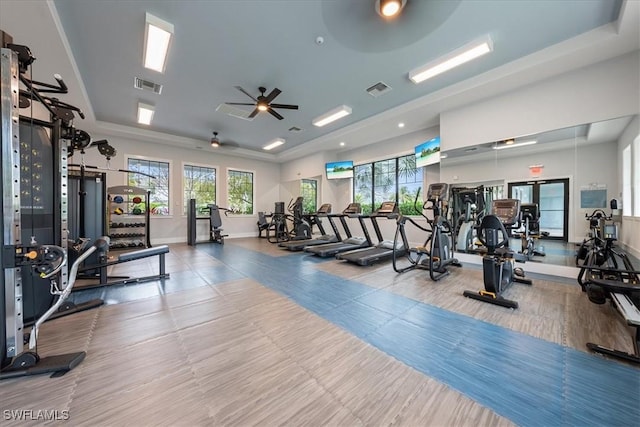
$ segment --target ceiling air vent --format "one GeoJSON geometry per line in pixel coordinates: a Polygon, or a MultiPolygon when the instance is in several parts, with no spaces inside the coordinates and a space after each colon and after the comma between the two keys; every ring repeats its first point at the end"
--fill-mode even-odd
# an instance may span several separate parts
{"type": "Polygon", "coordinates": [[[159,84],[146,80],[142,79],[138,77],[134,77],[134,87],[141,90],[151,91],[157,94],[161,94],[163,86],[159,84]]]}
{"type": "Polygon", "coordinates": [[[252,111],[247,111],[224,103],[219,105],[216,109],[216,111],[225,114],[238,118],[249,121],[253,121],[254,117],[249,117],[252,111]]]}
{"type": "Polygon", "coordinates": [[[386,84],[383,82],[379,82],[366,89],[367,92],[374,97],[377,97],[391,90],[391,87],[386,84]]]}
{"type": "Polygon", "coordinates": [[[296,126],[293,126],[288,129],[289,132],[301,132],[303,129],[296,126]]]}

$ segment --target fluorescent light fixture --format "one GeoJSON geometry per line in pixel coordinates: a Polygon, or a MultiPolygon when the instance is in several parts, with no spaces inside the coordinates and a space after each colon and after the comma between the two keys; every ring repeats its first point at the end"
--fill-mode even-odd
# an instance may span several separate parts
{"type": "Polygon", "coordinates": [[[154,106],[140,102],[139,101],[138,106],[137,120],[139,124],[150,125],[154,114],[155,108],[154,106]]]}
{"type": "Polygon", "coordinates": [[[421,67],[415,69],[409,72],[409,79],[417,84],[465,63],[492,51],[493,45],[491,38],[487,35],[480,39],[470,43],[443,56],[421,67]]]}
{"type": "Polygon", "coordinates": [[[536,144],[538,142],[535,140],[531,140],[519,142],[513,142],[509,143],[509,141],[513,141],[514,140],[509,140],[504,143],[505,144],[497,145],[493,146],[493,149],[498,150],[509,148],[513,148],[523,146],[536,144]]]}
{"type": "Polygon", "coordinates": [[[316,118],[312,122],[314,126],[320,127],[324,126],[330,123],[348,115],[352,114],[352,109],[345,105],[341,105],[316,118]]]}
{"type": "Polygon", "coordinates": [[[164,72],[167,54],[171,39],[174,29],[173,25],[146,12],[145,38],[144,55],[144,67],[161,73],[164,72]]]}
{"type": "Polygon", "coordinates": [[[281,138],[277,138],[272,141],[272,142],[262,148],[265,150],[267,150],[267,151],[282,145],[285,143],[285,140],[281,138]]]}

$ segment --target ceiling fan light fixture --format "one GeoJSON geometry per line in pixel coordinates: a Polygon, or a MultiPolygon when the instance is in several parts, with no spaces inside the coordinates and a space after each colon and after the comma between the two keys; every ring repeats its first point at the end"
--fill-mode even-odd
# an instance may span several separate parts
{"type": "Polygon", "coordinates": [[[144,48],[144,67],[161,73],[165,70],[167,55],[174,30],[173,25],[153,15],[146,13],[145,35],[144,48]]]}
{"type": "Polygon", "coordinates": [[[268,107],[268,105],[266,103],[262,102],[258,102],[257,105],[257,109],[260,111],[267,111],[268,107]]]}
{"type": "Polygon", "coordinates": [[[285,142],[286,141],[282,138],[276,138],[267,145],[263,147],[263,151],[264,150],[268,151],[279,146],[283,145],[285,142]]]}
{"type": "Polygon", "coordinates": [[[375,8],[377,13],[381,16],[385,18],[391,18],[397,15],[403,8],[405,6],[406,0],[376,0],[375,8]]]}
{"type": "Polygon", "coordinates": [[[220,142],[217,136],[217,132],[213,132],[213,136],[214,135],[211,139],[210,143],[211,147],[216,148],[217,148],[220,146],[220,142]]]}
{"type": "Polygon", "coordinates": [[[324,114],[313,119],[312,123],[314,126],[321,127],[326,125],[339,119],[351,114],[352,112],[351,107],[345,105],[341,105],[331,110],[324,114]]]}
{"type": "Polygon", "coordinates": [[[138,102],[137,121],[139,124],[146,125],[150,125],[155,111],[155,107],[151,105],[140,102],[138,102]]]}
{"type": "Polygon", "coordinates": [[[488,34],[486,36],[467,44],[439,58],[409,72],[409,78],[413,83],[417,84],[429,79],[488,53],[493,51],[493,45],[492,40],[488,34]]]}

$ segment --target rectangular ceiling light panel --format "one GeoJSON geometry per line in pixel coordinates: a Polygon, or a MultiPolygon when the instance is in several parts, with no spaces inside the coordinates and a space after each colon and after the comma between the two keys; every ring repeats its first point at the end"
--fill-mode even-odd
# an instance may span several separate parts
{"type": "Polygon", "coordinates": [[[312,122],[314,126],[320,127],[324,126],[332,122],[351,114],[352,111],[351,108],[345,105],[341,105],[316,118],[312,122]]]}
{"type": "Polygon", "coordinates": [[[151,105],[139,102],[138,107],[137,120],[139,124],[150,125],[154,114],[155,108],[151,105]]]}
{"type": "Polygon", "coordinates": [[[285,140],[281,138],[276,138],[269,144],[263,147],[264,150],[268,150],[267,151],[282,145],[285,143],[285,140]]]}
{"type": "Polygon", "coordinates": [[[410,71],[409,74],[409,79],[417,84],[447,71],[472,60],[490,52],[493,50],[493,44],[491,38],[487,35],[447,54],[425,65],[410,71]]]}
{"type": "Polygon", "coordinates": [[[493,146],[493,149],[498,150],[523,146],[536,144],[538,142],[535,140],[530,140],[526,141],[518,142],[508,144],[507,143],[493,146]]]}
{"type": "Polygon", "coordinates": [[[168,50],[174,30],[173,25],[146,12],[145,38],[144,55],[144,67],[161,73],[164,72],[168,50]]]}

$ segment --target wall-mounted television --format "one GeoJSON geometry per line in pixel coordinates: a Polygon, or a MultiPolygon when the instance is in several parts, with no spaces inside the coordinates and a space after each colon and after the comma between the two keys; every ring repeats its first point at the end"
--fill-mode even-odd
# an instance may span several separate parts
{"type": "Polygon", "coordinates": [[[441,162],[440,161],[440,136],[434,138],[415,147],[416,167],[421,167],[441,162]]]}
{"type": "Polygon", "coordinates": [[[354,174],[353,167],[353,161],[341,161],[335,162],[326,163],[326,175],[328,180],[334,179],[353,178],[354,174]]]}

